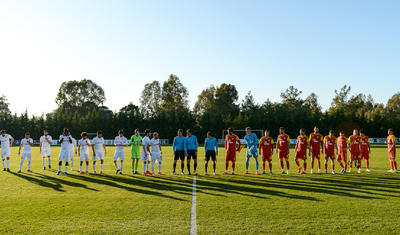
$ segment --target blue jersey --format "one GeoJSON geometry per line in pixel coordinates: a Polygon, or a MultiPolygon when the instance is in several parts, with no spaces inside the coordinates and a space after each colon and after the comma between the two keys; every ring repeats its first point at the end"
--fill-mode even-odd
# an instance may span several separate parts
{"type": "Polygon", "coordinates": [[[190,137],[186,137],[186,143],[185,141],[186,147],[186,149],[189,150],[196,150],[197,152],[198,148],[198,144],[197,137],[193,135],[190,137]]]}
{"type": "Polygon", "coordinates": [[[213,138],[206,138],[204,143],[205,151],[211,151],[216,150],[214,151],[218,152],[218,146],[216,138],[212,137],[213,138]]]}
{"type": "Polygon", "coordinates": [[[185,137],[181,136],[183,137],[176,136],[174,139],[173,144],[173,151],[175,152],[176,150],[180,151],[184,150],[185,152],[186,153],[187,153],[186,144],[185,145],[186,140],[185,137]]]}
{"type": "Polygon", "coordinates": [[[244,138],[245,142],[246,140],[247,146],[247,151],[251,151],[252,152],[257,151],[258,138],[257,137],[255,133],[251,133],[250,135],[246,135],[244,138]]]}

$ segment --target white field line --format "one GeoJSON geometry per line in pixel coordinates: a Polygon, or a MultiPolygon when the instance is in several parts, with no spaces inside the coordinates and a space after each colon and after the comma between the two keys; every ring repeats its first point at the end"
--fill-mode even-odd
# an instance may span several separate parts
{"type": "Polygon", "coordinates": [[[193,179],[192,199],[191,209],[190,226],[190,235],[195,235],[197,234],[197,230],[196,213],[196,176],[194,176],[193,179]]]}

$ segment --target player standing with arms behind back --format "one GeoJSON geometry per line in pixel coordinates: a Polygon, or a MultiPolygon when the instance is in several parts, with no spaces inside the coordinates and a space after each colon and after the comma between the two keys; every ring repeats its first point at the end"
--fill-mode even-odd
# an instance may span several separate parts
{"type": "Polygon", "coordinates": [[[305,136],[305,131],[302,127],[299,132],[299,136],[297,138],[297,142],[295,148],[295,161],[298,167],[298,173],[305,174],[306,174],[307,160],[307,148],[309,147],[308,143],[308,139],[306,135],[305,136]],[[299,161],[299,160],[303,160],[303,171],[301,171],[301,167],[299,161]]]}
{"type": "Polygon", "coordinates": [[[103,174],[103,171],[104,157],[106,153],[106,150],[104,138],[102,136],[102,131],[98,130],[100,131],[97,131],[97,136],[92,140],[93,158],[93,173],[96,174],[97,174],[96,169],[96,163],[97,159],[100,159],[100,174],[103,174]]]}
{"type": "Polygon", "coordinates": [[[269,164],[270,175],[272,175],[272,159],[274,144],[272,137],[269,136],[269,130],[265,130],[264,133],[265,134],[259,141],[259,155],[262,155],[262,159],[263,163],[262,164],[263,170],[262,174],[265,174],[266,162],[267,160],[269,164]]]}
{"type": "Polygon", "coordinates": [[[176,166],[178,160],[182,161],[181,162],[181,174],[184,175],[184,164],[185,156],[187,153],[187,151],[185,141],[185,137],[183,137],[183,131],[184,130],[180,129],[178,131],[178,136],[175,137],[173,143],[174,160],[173,165],[173,174],[175,174],[176,166]]]}
{"type": "Polygon", "coordinates": [[[205,170],[204,175],[207,175],[208,165],[209,160],[211,159],[213,162],[213,175],[216,175],[216,157],[218,154],[218,144],[216,138],[212,136],[212,134],[209,130],[207,133],[207,138],[206,138],[204,143],[205,153],[205,170]]]}
{"type": "Polygon", "coordinates": [[[233,172],[235,171],[236,153],[238,151],[240,151],[241,147],[241,145],[240,140],[238,136],[234,134],[232,128],[228,128],[228,133],[225,138],[225,147],[226,151],[225,162],[225,172],[222,174],[228,174],[229,162],[232,162],[232,174],[236,174],[233,172]]]}
{"type": "Polygon", "coordinates": [[[344,131],[340,131],[339,135],[340,135],[337,139],[337,147],[338,149],[337,160],[342,168],[342,169],[341,173],[344,174],[347,172],[347,143],[348,141],[344,134],[344,131]]]}
{"type": "Polygon", "coordinates": [[[255,161],[256,171],[257,176],[259,174],[258,169],[259,169],[258,154],[257,150],[258,139],[255,133],[252,133],[250,127],[246,127],[246,136],[244,137],[244,141],[245,139],[247,145],[246,158],[246,169],[245,174],[248,174],[249,162],[250,158],[253,157],[254,157],[255,161]]]}
{"type": "Polygon", "coordinates": [[[12,147],[14,140],[14,139],[11,135],[7,134],[5,130],[1,130],[0,133],[1,151],[1,155],[3,166],[3,171],[10,171],[9,167],[10,161],[10,148],[12,147]],[[6,168],[5,160],[7,160],[7,166],[6,168]]]}
{"type": "Polygon", "coordinates": [[[319,129],[316,125],[314,128],[314,132],[310,134],[309,140],[310,144],[310,149],[309,154],[311,157],[311,175],[313,172],[314,164],[314,160],[317,159],[318,163],[318,173],[322,172],[321,171],[321,162],[320,160],[321,156],[321,152],[324,153],[323,142],[323,136],[319,133],[319,129]]]}
{"type": "Polygon", "coordinates": [[[361,142],[361,149],[360,166],[361,169],[361,163],[362,159],[365,159],[366,165],[366,171],[369,172],[370,172],[369,166],[369,162],[370,154],[371,153],[369,137],[365,135],[365,131],[364,130],[360,130],[361,142]]]}
{"type": "Polygon", "coordinates": [[[23,148],[19,169],[18,173],[21,173],[23,163],[26,157],[27,160],[27,170],[28,172],[32,172],[31,169],[31,159],[32,155],[31,152],[31,148],[33,145],[33,140],[34,139],[30,138],[30,133],[28,132],[25,133],[25,138],[21,140],[21,142],[18,154],[19,156],[21,153],[21,148],[23,148]]]}
{"type": "Polygon", "coordinates": [[[59,142],[61,145],[61,149],[59,155],[59,165],[57,175],[60,175],[61,173],[62,162],[64,161],[65,163],[65,170],[64,174],[67,175],[68,165],[69,159],[69,146],[72,142],[71,136],[69,134],[69,130],[68,128],[64,128],[63,130],[63,134],[59,136],[59,142]]]}
{"type": "Polygon", "coordinates": [[[278,154],[278,157],[280,161],[281,170],[283,175],[285,173],[284,168],[284,164],[283,160],[287,161],[286,162],[287,172],[288,175],[290,171],[289,155],[290,143],[290,138],[285,132],[284,126],[279,128],[279,133],[280,133],[277,138],[277,141],[276,150],[278,154]]]}
{"type": "Polygon", "coordinates": [[[86,174],[88,174],[89,162],[89,147],[91,147],[91,145],[89,139],[86,137],[88,136],[87,132],[82,132],[81,135],[82,138],[78,141],[78,153],[80,157],[80,174],[82,174],[82,169],[83,161],[87,162],[86,163],[86,174]]]}
{"type": "Polygon", "coordinates": [[[46,155],[48,159],[48,166],[50,170],[51,168],[51,153],[52,137],[49,135],[47,130],[44,130],[43,133],[44,135],[40,137],[40,153],[43,159],[43,169],[46,170],[46,155]]]}
{"type": "Polygon", "coordinates": [[[396,138],[393,132],[393,129],[391,128],[389,129],[388,130],[388,135],[386,143],[388,147],[388,154],[391,168],[390,172],[398,173],[397,172],[397,163],[395,159],[396,157],[396,138]]]}
{"type": "Polygon", "coordinates": [[[115,137],[114,143],[116,147],[115,149],[114,162],[116,169],[116,174],[118,174],[118,173],[122,175],[123,166],[123,162],[125,158],[125,156],[124,147],[127,146],[128,141],[126,137],[124,137],[124,133],[123,130],[119,130],[118,132],[118,136],[115,137]],[[117,159],[118,160],[119,158],[120,162],[120,167],[118,167],[117,159]]]}
{"type": "Polygon", "coordinates": [[[138,174],[138,171],[137,171],[139,163],[140,156],[140,144],[141,144],[143,139],[140,135],[140,133],[139,129],[135,129],[134,133],[136,134],[132,135],[128,145],[131,146],[131,150],[132,168],[132,174],[138,174]]]}
{"type": "Polygon", "coordinates": [[[324,137],[325,153],[325,174],[327,174],[328,162],[330,160],[331,160],[332,174],[335,174],[335,147],[337,153],[336,137],[332,134],[334,134],[333,130],[329,130],[329,135],[324,137]]]}
{"type": "Polygon", "coordinates": [[[151,148],[151,161],[152,175],[156,175],[155,172],[155,168],[154,166],[157,161],[158,163],[158,174],[161,175],[162,175],[161,169],[162,167],[162,153],[160,141],[158,132],[154,132],[153,135],[153,137],[150,142],[151,148]]]}

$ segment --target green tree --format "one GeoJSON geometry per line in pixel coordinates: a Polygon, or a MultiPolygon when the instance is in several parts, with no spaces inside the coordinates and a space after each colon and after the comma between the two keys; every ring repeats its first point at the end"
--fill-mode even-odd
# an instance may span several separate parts
{"type": "Polygon", "coordinates": [[[156,117],[160,109],[160,107],[162,100],[161,90],[160,83],[157,81],[153,81],[153,82],[145,84],[145,85],[140,98],[140,109],[145,119],[153,118],[156,117]]]}

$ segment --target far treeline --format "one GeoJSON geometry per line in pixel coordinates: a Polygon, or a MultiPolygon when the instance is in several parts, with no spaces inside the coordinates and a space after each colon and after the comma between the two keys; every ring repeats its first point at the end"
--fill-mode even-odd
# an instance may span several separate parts
{"type": "Polygon", "coordinates": [[[188,107],[188,91],[177,76],[171,74],[165,82],[154,81],[144,86],[139,102],[139,107],[131,102],[116,112],[103,105],[106,99],[104,89],[91,80],[69,81],[62,83],[55,101],[59,107],[52,112],[38,116],[31,116],[26,112],[22,114],[11,114],[6,96],[0,97],[0,129],[5,129],[16,138],[22,138],[25,131],[30,131],[33,138],[38,139],[42,134],[43,129],[48,129],[52,136],[58,136],[61,132],[63,127],[70,127],[73,135],[78,138],[81,131],[94,132],[98,130],[103,130],[105,138],[115,138],[119,129],[125,129],[125,136],[130,136],[136,127],[143,131],[147,128],[160,133],[160,137],[172,140],[179,128],[186,129],[190,128],[197,137],[204,137],[207,131],[214,133],[216,137],[221,138],[221,130],[230,127],[237,129],[243,129],[248,126],[258,129],[270,129],[272,136],[278,135],[278,128],[283,125],[292,138],[298,135],[298,130],[303,127],[310,133],[314,126],[318,125],[322,133],[326,134],[331,128],[337,135],[340,130],[345,130],[346,135],[350,135],[353,128],[363,128],[370,137],[386,137],[386,130],[390,127],[400,131],[400,93],[394,94],[385,104],[375,103],[371,95],[359,94],[351,95],[351,86],[343,86],[340,90],[336,90],[330,108],[323,112],[316,94],[312,93],[304,99],[300,98],[303,92],[291,86],[281,93],[282,102],[272,102],[268,99],[262,104],[256,103],[250,91],[241,101],[235,85],[223,83],[218,86],[211,86],[205,89],[198,95],[198,99],[193,108],[188,107]]]}

